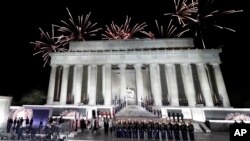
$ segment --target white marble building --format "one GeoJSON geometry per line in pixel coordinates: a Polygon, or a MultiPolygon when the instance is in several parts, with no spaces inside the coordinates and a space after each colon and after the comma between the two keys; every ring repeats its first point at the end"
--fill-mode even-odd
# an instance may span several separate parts
{"type": "Polygon", "coordinates": [[[51,70],[47,100],[47,105],[61,105],[72,104],[77,105],[82,104],[84,100],[88,99],[88,105],[96,105],[97,99],[104,99],[104,105],[108,106],[112,105],[112,100],[118,97],[122,99],[130,99],[129,104],[139,104],[146,99],[152,98],[156,106],[162,106],[164,97],[168,100],[170,105],[174,107],[179,106],[179,101],[180,97],[185,98],[188,102],[188,107],[195,107],[197,104],[197,97],[200,96],[204,99],[206,107],[214,107],[214,102],[213,97],[216,96],[222,101],[224,107],[230,107],[229,99],[220,68],[220,59],[219,54],[222,49],[195,49],[192,39],[186,38],[174,39],[157,39],[151,40],[147,39],[125,40],[92,41],[76,42],[70,42],[69,52],[63,52],[51,53],[51,70]],[[128,93],[128,89],[134,91],[134,94],[128,93]]]}

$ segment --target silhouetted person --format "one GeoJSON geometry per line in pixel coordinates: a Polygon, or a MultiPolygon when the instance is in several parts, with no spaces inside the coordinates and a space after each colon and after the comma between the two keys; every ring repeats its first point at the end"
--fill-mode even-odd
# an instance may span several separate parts
{"type": "Polygon", "coordinates": [[[169,111],[168,114],[169,120],[171,116],[170,112],[169,111]]]}
{"type": "Polygon", "coordinates": [[[76,126],[75,127],[75,131],[77,131],[78,127],[78,120],[77,118],[75,122],[76,126]]]}
{"type": "Polygon", "coordinates": [[[53,118],[51,116],[48,121],[49,125],[50,124],[53,122],[53,118]]]}
{"type": "Polygon", "coordinates": [[[209,120],[206,120],[205,123],[205,124],[210,130],[210,124],[209,120]]]}
{"type": "Polygon", "coordinates": [[[59,119],[59,124],[63,123],[63,119],[61,115],[59,119]]]}
{"type": "Polygon", "coordinates": [[[104,123],[104,131],[105,135],[108,135],[109,125],[109,120],[108,122],[107,118],[105,118],[104,123]]]}
{"type": "Polygon", "coordinates": [[[194,127],[192,123],[190,122],[189,121],[188,127],[188,131],[190,138],[190,140],[194,140],[194,127]]]}
{"type": "Polygon", "coordinates": [[[179,118],[180,120],[180,116],[179,113],[176,113],[178,123],[179,122],[180,122],[179,118]]]}
{"type": "Polygon", "coordinates": [[[39,126],[39,132],[40,134],[43,126],[43,122],[41,121],[40,121],[39,126]]]}
{"type": "Polygon", "coordinates": [[[13,129],[13,131],[17,123],[17,117],[15,117],[14,121],[13,125],[14,123],[13,129]]]}
{"type": "Polygon", "coordinates": [[[180,130],[178,122],[175,122],[175,123],[173,127],[175,139],[178,140],[180,139],[179,130],[180,130]]]}
{"type": "Polygon", "coordinates": [[[22,116],[20,119],[20,125],[22,125],[24,120],[22,116]]]}
{"type": "Polygon", "coordinates": [[[182,122],[181,126],[180,127],[183,140],[188,140],[187,133],[187,124],[186,126],[185,122],[182,122]]]}
{"type": "Polygon", "coordinates": [[[7,133],[9,133],[13,122],[14,121],[10,118],[8,118],[7,123],[7,133]]]}
{"type": "Polygon", "coordinates": [[[30,128],[31,128],[33,124],[33,118],[31,118],[30,123],[29,122],[30,128]]]}
{"type": "Polygon", "coordinates": [[[167,125],[167,134],[168,140],[171,139],[173,139],[173,135],[172,130],[173,132],[173,126],[171,122],[168,122],[167,125]]]}
{"type": "Polygon", "coordinates": [[[172,113],[173,121],[175,121],[175,113],[172,113]]]}
{"type": "Polygon", "coordinates": [[[26,128],[27,126],[28,128],[29,122],[30,122],[28,116],[25,121],[26,128]]]}
{"type": "Polygon", "coordinates": [[[243,124],[244,126],[245,123],[242,119],[240,123],[241,124],[243,124]]]}
{"type": "Polygon", "coordinates": [[[239,124],[235,119],[234,121],[234,125],[238,125],[239,124]]]}
{"type": "Polygon", "coordinates": [[[182,121],[184,120],[184,117],[182,113],[180,113],[181,122],[182,121]]]}
{"type": "Polygon", "coordinates": [[[20,121],[20,117],[17,121],[17,124],[15,130],[16,128],[16,134],[17,134],[21,124],[20,121]]]}
{"type": "Polygon", "coordinates": [[[92,131],[92,133],[95,131],[97,131],[98,127],[97,123],[98,124],[97,122],[99,121],[95,120],[94,123],[92,131]]]}
{"type": "Polygon", "coordinates": [[[80,122],[80,126],[82,132],[85,128],[86,130],[86,124],[84,119],[81,119],[80,122]]]}

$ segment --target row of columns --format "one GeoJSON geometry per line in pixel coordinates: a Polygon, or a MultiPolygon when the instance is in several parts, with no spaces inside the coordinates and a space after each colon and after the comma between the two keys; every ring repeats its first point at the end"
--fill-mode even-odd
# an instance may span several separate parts
{"type": "MultiPolygon", "coordinates": [[[[172,106],[179,106],[178,88],[175,64],[165,64],[165,71],[170,102],[172,106]]],[[[185,94],[188,100],[189,106],[196,106],[196,101],[195,90],[191,66],[190,64],[181,64],[181,73],[182,75],[185,94]]],[[[162,94],[159,64],[149,64],[150,73],[150,77],[151,89],[155,105],[162,106],[162,94]]],[[[197,71],[202,93],[205,100],[206,106],[214,106],[211,91],[209,84],[207,73],[206,74],[205,64],[201,63],[197,65],[197,71]]],[[[103,92],[102,90],[105,105],[111,105],[112,94],[112,89],[111,74],[112,68],[111,64],[107,64],[102,66],[102,82],[103,92]]],[[[96,105],[97,74],[97,65],[88,65],[88,86],[87,93],[89,100],[89,105],[96,105]]],[[[212,64],[214,71],[216,84],[218,89],[219,95],[221,97],[224,107],[230,107],[230,104],[226,89],[220,67],[218,63],[212,64]]],[[[74,104],[79,104],[81,101],[82,81],[83,69],[83,65],[76,65],[74,68],[73,91],[74,89],[74,104]]],[[[141,99],[144,93],[143,85],[142,64],[135,64],[134,66],[136,73],[137,104],[141,103],[141,99]]],[[[63,65],[63,70],[61,86],[60,104],[66,104],[67,94],[67,89],[69,70],[69,65],[63,65]]],[[[51,72],[47,100],[47,104],[53,104],[54,93],[56,78],[56,65],[51,65],[51,72]]],[[[126,97],[126,64],[119,64],[120,74],[121,75],[120,82],[120,93],[121,97],[126,97]]]]}
{"type": "MultiPolygon", "coordinates": [[[[195,106],[196,102],[195,91],[194,83],[192,73],[191,65],[189,64],[181,64],[181,73],[182,75],[185,94],[187,98],[189,106],[195,106]]],[[[178,90],[176,73],[174,64],[166,64],[165,67],[166,78],[168,86],[167,86],[169,94],[171,106],[179,106],[178,90]]],[[[214,106],[213,100],[212,98],[211,87],[210,89],[208,78],[205,67],[205,64],[201,63],[200,64],[196,64],[197,68],[198,76],[201,87],[201,89],[203,96],[205,100],[206,106],[210,106],[210,107],[214,106]]],[[[213,68],[215,76],[215,79],[219,95],[222,100],[224,108],[225,107],[230,107],[230,104],[228,96],[223,78],[220,68],[219,64],[217,63],[213,63],[215,64],[211,64],[213,68]]]]}

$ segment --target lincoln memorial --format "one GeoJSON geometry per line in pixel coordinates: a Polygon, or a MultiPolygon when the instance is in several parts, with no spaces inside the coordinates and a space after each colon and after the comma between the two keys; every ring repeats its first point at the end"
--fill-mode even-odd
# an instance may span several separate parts
{"type": "Polygon", "coordinates": [[[198,101],[202,101],[203,107],[214,107],[217,101],[221,101],[221,107],[230,107],[230,103],[220,67],[221,62],[219,55],[222,49],[198,49],[194,48],[193,38],[171,38],[169,39],[153,39],[116,40],[96,41],[82,41],[70,42],[68,51],[51,53],[51,72],[49,82],[47,101],[47,105],[70,105],[79,106],[84,105],[93,106],[97,105],[110,106],[114,105],[114,101],[118,99],[125,101],[127,105],[139,105],[148,100],[152,100],[154,106],[161,107],[163,106],[174,107],[184,106],[181,104],[184,100],[188,108],[197,107],[198,101]]]}

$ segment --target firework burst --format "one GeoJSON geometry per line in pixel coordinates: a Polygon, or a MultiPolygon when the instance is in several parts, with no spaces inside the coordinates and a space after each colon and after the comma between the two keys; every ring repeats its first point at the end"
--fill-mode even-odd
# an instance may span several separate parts
{"type": "Polygon", "coordinates": [[[48,35],[50,34],[48,32],[44,32],[40,27],[39,29],[41,33],[40,36],[40,40],[38,40],[34,42],[29,42],[35,46],[34,51],[35,49],[35,53],[32,55],[36,55],[41,54],[43,58],[44,63],[44,67],[50,60],[49,53],[54,52],[63,52],[67,51],[66,47],[68,43],[66,39],[65,41],[65,36],[54,37],[54,27],[52,24],[52,35],[48,35]]]}
{"type": "Polygon", "coordinates": [[[97,23],[93,23],[89,20],[91,13],[91,12],[85,16],[85,18],[84,19],[83,15],[77,17],[77,20],[74,20],[74,19],[70,12],[68,8],[66,8],[67,12],[68,12],[69,18],[68,22],[61,20],[63,26],[59,26],[59,31],[63,32],[68,38],[69,41],[75,40],[76,41],[81,41],[86,40],[86,37],[95,36],[96,36],[97,32],[101,30],[101,28],[97,28],[97,23]]]}
{"type": "Polygon", "coordinates": [[[106,24],[106,29],[104,34],[101,35],[105,38],[102,39],[114,40],[115,39],[130,39],[134,38],[136,33],[141,33],[145,32],[144,29],[147,26],[145,22],[141,24],[136,24],[131,28],[130,29],[130,24],[131,18],[127,16],[124,24],[120,26],[116,24],[113,21],[108,27],[106,24]]]}
{"type": "Polygon", "coordinates": [[[193,18],[193,14],[196,14],[198,10],[197,6],[197,2],[193,1],[189,2],[188,0],[177,0],[177,3],[176,0],[174,0],[174,2],[175,12],[173,13],[167,13],[163,15],[169,15],[177,18],[177,19],[179,23],[180,24],[184,26],[185,25],[190,21],[196,22],[195,21],[197,20],[193,18]]]}
{"type": "Polygon", "coordinates": [[[199,37],[203,48],[206,48],[204,37],[205,29],[209,27],[215,27],[222,30],[226,30],[228,31],[235,32],[237,31],[233,29],[216,23],[216,19],[218,19],[224,16],[241,12],[244,12],[241,10],[225,10],[227,11],[214,10],[210,11],[205,8],[212,4],[213,4],[214,0],[207,0],[207,2],[204,7],[200,4],[202,3],[197,0],[196,2],[197,4],[198,10],[196,15],[195,13],[195,17],[196,21],[194,22],[190,22],[190,27],[193,28],[194,28],[194,35],[195,37],[199,37]]]}
{"type": "Polygon", "coordinates": [[[201,1],[197,0],[189,0],[191,1],[185,0],[181,0],[176,3],[176,0],[174,0],[175,8],[175,12],[173,13],[168,13],[164,15],[170,15],[173,17],[177,17],[178,20],[180,25],[188,27],[193,30],[194,34],[194,37],[199,37],[203,48],[206,48],[204,39],[203,30],[209,27],[215,27],[221,29],[230,31],[235,32],[235,30],[233,29],[216,23],[216,19],[219,17],[236,13],[241,12],[243,11],[241,10],[229,10],[225,11],[215,10],[209,10],[205,9],[210,6],[209,5],[213,4],[214,0],[207,0],[206,2],[202,1],[205,3],[205,6],[202,6],[201,1]]]}

